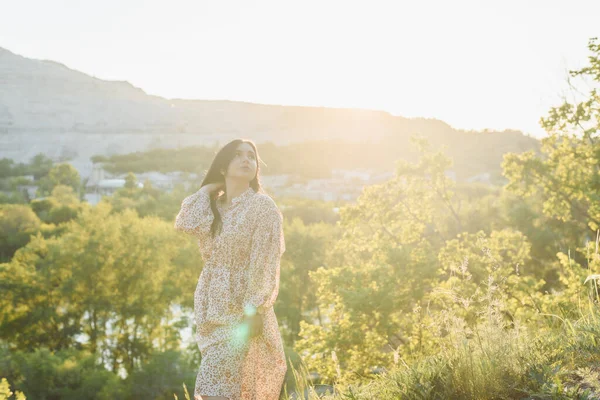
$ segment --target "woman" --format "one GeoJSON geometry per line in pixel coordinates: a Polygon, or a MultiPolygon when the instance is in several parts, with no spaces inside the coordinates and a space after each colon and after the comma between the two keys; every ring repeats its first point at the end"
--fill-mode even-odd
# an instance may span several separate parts
{"type": "Polygon", "coordinates": [[[278,400],[287,367],[277,320],[273,308],[279,290],[280,260],[285,248],[282,224],[283,216],[271,197],[262,191],[259,180],[259,157],[255,144],[249,140],[236,139],[224,146],[216,155],[198,191],[184,199],[175,223],[175,229],[189,233],[198,238],[198,246],[205,264],[199,278],[194,297],[194,311],[196,323],[196,338],[202,357],[193,399],[230,400],[278,400]]]}

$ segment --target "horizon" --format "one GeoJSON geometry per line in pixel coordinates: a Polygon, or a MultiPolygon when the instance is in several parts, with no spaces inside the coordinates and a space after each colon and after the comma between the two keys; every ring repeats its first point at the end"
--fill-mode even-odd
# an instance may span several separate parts
{"type": "Polygon", "coordinates": [[[105,81],[125,81],[151,95],[169,99],[241,102],[269,105],[355,109],[387,112],[393,116],[441,120],[459,131],[516,130],[539,139],[546,134],[537,122],[569,92],[567,70],[578,68],[588,60],[587,42],[594,34],[594,15],[600,15],[600,2],[581,0],[565,4],[559,1],[491,2],[484,6],[473,0],[462,0],[455,5],[448,5],[439,0],[429,0],[418,5],[393,2],[371,2],[366,8],[355,3],[309,2],[301,5],[264,1],[250,5],[233,1],[214,3],[179,0],[171,8],[154,1],[141,6],[138,0],[121,4],[111,0],[99,7],[83,6],[72,0],[62,0],[62,7],[37,1],[11,4],[0,19],[0,46],[15,54],[28,58],[57,62],[69,68],[105,81]],[[33,3],[40,12],[28,16],[33,3]],[[20,16],[29,17],[31,24],[22,24],[20,16]]]}

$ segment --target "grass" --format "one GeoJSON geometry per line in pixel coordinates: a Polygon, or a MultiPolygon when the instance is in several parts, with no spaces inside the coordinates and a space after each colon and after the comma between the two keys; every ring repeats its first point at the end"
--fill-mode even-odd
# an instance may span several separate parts
{"type": "MultiPolygon", "coordinates": [[[[499,309],[498,298],[489,298],[485,308],[481,310],[482,320],[476,325],[470,328],[466,322],[449,311],[439,313],[436,323],[441,324],[444,335],[438,338],[439,352],[433,356],[425,357],[410,364],[401,363],[366,384],[359,385],[337,382],[334,386],[336,394],[319,397],[314,391],[302,373],[295,380],[299,393],[308,388],[306,399],[383,399],[581,399],[600,399],[600,313],[597,303],[589,297],[587,307],[579,309],[580,318],[576,320],[563,319],[562,328],[541,332],[535,331],[520,321],[506,321],[499,309]]],[[[285,400],[297,399],[294,397],[284,397],[285,400]]]]}

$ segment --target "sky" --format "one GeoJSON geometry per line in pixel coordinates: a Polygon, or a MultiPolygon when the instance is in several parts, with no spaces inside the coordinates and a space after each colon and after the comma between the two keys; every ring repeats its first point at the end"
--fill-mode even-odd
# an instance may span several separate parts
{"type": "Polygon", "coordinates": [[[382,110],[405,117],[438,118],[458,129],[515,129],[537,137],[545,136],[538,120],[569,94],[568,70],[580,68],[587,62],[589,37],[600,37],[600,0],[388,0],[343,1],[229,0],[104,0],[0,1],[0,46],[29,58],[54,60],[100,79],[129,81],[149,94],[170,98],[203,99],[224,99],[269,104],[360,108],[382,110]]]}

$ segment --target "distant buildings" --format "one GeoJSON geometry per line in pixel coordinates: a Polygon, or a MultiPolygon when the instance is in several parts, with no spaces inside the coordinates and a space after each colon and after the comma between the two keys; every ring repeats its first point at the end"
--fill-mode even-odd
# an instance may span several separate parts
{"type": "Polygon", "coordinates": [[[185,184],[191,181],[197,180],[197,174],[184,173],[179,171],[164,173],[152,171],[150,172],[136,174],[138,181],[141,182],[149,181],[153,187],[166,191],[170,191],[174,189],[175,185],[180,184],[185,184]]]}
{"type": "MultiPolygon", "coordinates": [[[[267,192],[274,195],[284,197],[294,197],[333,202],[337,201],[350,202],[355,201],[361,194],[365,186],[380,184],[394,178],[395,171],[378,172],[366,169],[332,169],[330,178],[306,179],[291,174],[269,175],[261,175],[261,183],[267,192]]],[[[126,174],[113,175],[104,170],[102,163],[94,163],[85,186],[84,199],[91,204],[98,204],[103,196],[111,196],[126,185],[126,174]]],[[[196,174],[179,171],[164,173],[153,171],[136,174],[138,188],[144,187],[145,182],[149,182],[153,188],[167,192],[171,191],[178,185],[182,185],[187,191],[193,187],[199,187],[202,179],[196,174]]],[[[33,176],[24,176],[25,180],[17,189],[21,192],[27,192],[30,199],[35,199],[38,186],[34,180],[33,176]]],[[[491,175],[488,171],[465,179],[466,182],[479,182],[491,185],[491,175]]],[[[447,178],[457,182],[456,171],[446,169],[444,173],[447,178]]],[[[405,176],[398,179],[404,180],[405,176]]]]}
{"type": "MultiPolygon", "coordinates": [[[[98,181],[94,182],[89,182],[86,186],[86,192],[84,195],[84,199],[89,203],[93,205],[98,204],[103,196],[111,196],[118,190],[125,187],[126,181],[127,180],[118,178],[116,179],[102,179],[98,181]]],[[[143,187],[143,184],[138,182],[137,186],[141,188],[143,187]]]]}
{"type": "MultiPolygon", "coordinates": [[[[362,169],[333,169],[330,178],[324,178],[303,180],[290,174],[270,175],[261,175],[261,183],[267,192],[274,195],[284,197],[296,197],[326,201],[355,201],[360,195],[365,186],[383,183],[395,177],[395,171],[390,171],[379,173],[372,170],[362,169]]],[[[92,173],[86,187],[85,199],[92,204],[97,204],[103,196],[110,196],[125,186],[125,175],[111,176],[103,169],[101,163],[96,163],[93,168],[92,173]]],[[[188,190],[195,185],[199,187],[202,179],[198,175],[179,171],[164,173],[153,171],[136,174],[138,188],[144,187],[144,182],[149,182],[154,188],[168,192],[172,191],[176,185],[182,185],[188,190]]],[[[490,183],[490,173],[484,173],[468,178],[466,182],[481,182],[490,183]]],[[[455,171],[449,169],[443,173],[453,181],[457,180],[455,171]]]]}
{"type": "MultiPolygon", "coordinates": [[[[274,185],[270,187],[271,191],[278,196],[287,197],[298,197],[326,201],[353,201],[358,198],[364,186],[382,182],[391,178],[395,173],[389,172],[377,174],[374,171],[363,169],[350,170],[346,169],[332,169],[331,178],[310,179],[304,182],[289,183],[294,180],[291,175],[286,175],[288,184],[274,185]]],[[[273,181],[283,181],[283,175],[277,176],[263,177],[263,182],[269,179],[273,181]]]]}
{"type": "Polygon", "coordinates": [[[473,182],[480,182],[490,184],[491,182],[491,175],[489,172],[478,174],[470,177],[465,180],[470,183],[473,182]]]}
{"type": "Polygon", "coordinates": [[[261,175],[260,179],[261,185],[276,190],[278,190],[288,185],[291,178],[290,174],[282,174],[280,175],[261,175]]]}
{"type": "MultiPolygon", "coordinates": [[[[118,190],[126,186],[126,180],[122,178],[107,178],[107,174],[100,164],[94,164],[93,170],[89,180],[86,185],[85,190],[84,199],[91,204],[94,205],[98,204],[103,196],[111,196],[118,190]]],[[[144,185],[138,181],[137,186],[141,188],[144,185]]]]}

